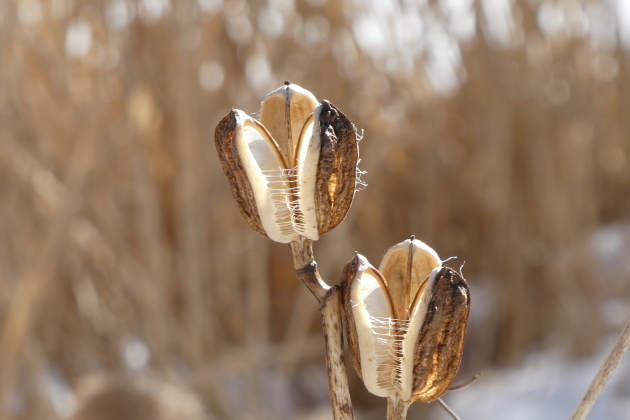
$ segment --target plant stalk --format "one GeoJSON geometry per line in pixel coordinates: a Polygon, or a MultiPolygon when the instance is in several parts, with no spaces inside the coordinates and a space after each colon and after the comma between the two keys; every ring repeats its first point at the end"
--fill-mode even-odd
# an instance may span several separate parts
{"type": "Polygon", "coordinates": [[[317,298],[321,305],[320,310],[326,347],[326,358],[330,397],[334,420],[355,420],[349,390],[343,344],[343,327],[341,305],[341,297],[338,286],[330,287],[321,279],[312,251],[312,241],[304,239],[299,242],[292,242],[290,245],[293,255],[294,266],[297,276],[317,298]]]}
{"type": "Polygon", "coordinates": [[[294,267],[297,276],[307,287],[311,291],[321,304],[323,300],[330,288],[322,279],[318,271],[316,261],[315,263],[312,247],[312,240],[301,238],[300,242],[291,242],[290,245],[293,257],[294,267]]]}
{"type": "Polygon", "coordinates": [[[330,395],[333,414],[335,420],[354,420],[352,405],[349,392],[343,345],[343,327],[341,309],[341,298],[338,285],[332,287],[324,299],[320,311],[322,318],[325,342],[326,342],[326,354],[329,388],[330,395]]]}
{"type": "Polygon", "coordinates": [[[601,366],[582,399],[571,416],[569,420],[584,420],[592,408],[625,353],[630,346],[630,320],[621,333],[609,354],[601,366]]]}

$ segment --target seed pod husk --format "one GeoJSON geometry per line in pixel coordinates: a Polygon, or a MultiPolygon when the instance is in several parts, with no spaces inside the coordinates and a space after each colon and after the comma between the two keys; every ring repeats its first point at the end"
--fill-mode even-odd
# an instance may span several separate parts
{"type": "Polygon", "coordinates": [[[433,401],[445,392],[455,376],[460,364],[469,309],[468,287],[464,279],[452,269],[441,266],[441,262],[433,250],[421,242],[411,239],[389,249],[378,271],[364,257],[358,254],[346,266],[342,277],[343,291],[343,301],[350,358],[351,363],[371,393],[396,401],[433,401]]]}
{"type": "Polygon", "coordinates": [[[437,274],[430,301],[428,305],[424,323],[418,337],[415,349],[414,362],[414,380],[412,401],[430,402],[438,398],[447,391],[455,377],[460,366],[470,305],[469,291],[466,281],[454,270],[444,267],[437,274]]]}
{"type": "Polygon", "coordinates": [[[320,105],[311,93],[295,85],[287,84],[267,95],[262,104],[260,122],[239,110],[232,110],[219,124],[215,132],[215,140],[221,163],[241,212],[251,226],[259,233],[276,241],[285,243],[295,241],[301,237],[317,241],[319,233],[325,233],[340,224],[351,205],[356,187],[358,152],[356,129],[342,112],[325,100],[320,105]]]}
{"type": "Polygon", "coordinates": [[[232,110],[218,124],[215,131],[215,142],[222,167],[227,178],[233,195],[242,214],[251,227],[260,234],[267,237],[266,232],[262,224],[255,200],[253,190],[242,163],[234,139],[237,128],[237,122],[238,110],[232,110]]]}
{"type": "Polygon", "coordinates": [[[357,133],[355,127],[344,114],[328,101],[323,101],[319,115],[320,156],[318,165],[316,195],[316,205],[319,233],[325,233],[337,226],[344,218],[353,201],[356,188],[357,167],[358,161],[357,133]]]}

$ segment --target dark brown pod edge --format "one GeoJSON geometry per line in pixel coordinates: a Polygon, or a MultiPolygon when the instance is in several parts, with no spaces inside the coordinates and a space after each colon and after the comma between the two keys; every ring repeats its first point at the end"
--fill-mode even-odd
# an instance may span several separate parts
{"type": "Polygon", "coordinates": [[[358,337],[354,318],[352,310],[351,296],[350,292],[352,283],[354,280],[360,264],[360,256],[357,254],[354,258],[347,263],[344,267],[340,281],[342,297],[342,305],[344,313],[346,336],[348,346],[349,358],[352,365],[359,376],[362,380],[362,372],[360,360],[360,352],[358,342],[358,337]]]}
{"type": "Polygon", "coordinates": [[[267,237],[258,212],[252,188],[240,159],[238,151],[234,139],[237,121],[236,118],[236,111],[232,110],[218,124],[215,131],[215,142],[219,158],[224,172],[228,180],[232,193],[242,214],[252,228],[261,235],[267,237]]]}
{"type": "Polygon", "coordinates": [[[321,146],[317,172],[316,191],[315,201],[319,234],[325,233],[337,226],[344,218],[352,203],[356,188],[357,167],[358,159],[358,145],[356,128],[345,115],[329,102],[325,100],[321,103],[322,108],[319,119],[319,131],[321,146]]]}
{"type": "Polygon", "coordinates": [[[470,299],[468,286],[465,280],[456,272],[448,267],[443,267],[438,274],[424,322],[415,347],[414,361],[413,390],[412,401],[430,402],[438,398],[447,391],[454,378],[460,366],[463,350],[466,328],[470,306],[470,299]],[[427,378],[432,378],[430,383],[427,378]]]}

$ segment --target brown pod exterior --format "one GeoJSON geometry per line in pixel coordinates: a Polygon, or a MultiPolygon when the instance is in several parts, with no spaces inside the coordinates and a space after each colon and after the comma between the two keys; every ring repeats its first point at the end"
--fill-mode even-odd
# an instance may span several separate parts
{"type": "Polygon", "coordinates": [[[237,121],[236,120],[236,111],[232,110],[218,124],[215,131],[215,142],[219,158],[224,172],[228,180],[232,193],[242,214],[252,228],[264,237],[268,237],[263,227],[256,204],[252,188],[240,159],[238,151],[234,139],[237,121]]]}
{"type": "Polygon", "coordinates": [[[326,233],[338,225],[344,218],[352,203],[356,187],[358,155],[358,145],[356,128],[345,115],[329,102],[324,100],[321,105],[321,110],[319,118],[319,127],[314,127],[315,130],[319,129],[319,134],[321,145],[317,171],[317,177],[315,193],[315,199],[318,230],[320,234],[326,233]]]}
{"type": "Polygon", "coordinates": [[[354,280],[360,264],[360,256],[357,254],[354,258],[347,263],[344,267],[340,281],[342,297],[342,305],[344,313],[346,332],[346,337],[348,345],[349,357],[351,363],[360,378],[363,379],[360,358],[360,352],[358,342],[358,337],[354,317],[352,310],[351,295],[351,285],[354,280]]]}
{"type": "Polygon", "coordinates": [[[465,280],[456,272],[448,267],[444,267],[438,273],[426,314],[415,348],[414,357],[414,368],[412,401],[430,402],[438,398],[446,392],[455,377],[461,363],[467,322],[470,306],[470,299],[468,286],[465,280]],[[432,377],[431,383],[427,380],[432,377]]]}

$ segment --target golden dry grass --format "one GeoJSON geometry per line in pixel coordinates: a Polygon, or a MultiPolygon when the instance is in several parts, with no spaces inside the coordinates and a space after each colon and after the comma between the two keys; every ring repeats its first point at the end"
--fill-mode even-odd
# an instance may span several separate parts
{"type": "MultiPolygon", "coordinates": [[[[60,383],[79,393],[81,378],[93,372],[118,375],[142,366],[148,349],[150,368],[163,378],[176,377],[200,396],[211,418],[287,418],[326,399],[323,353],[315,301],[295,279],[288,249],[257,236],[240,216],[216,158],[213,141],[214,125],[233,107],[255,113],[264,94],[287,79],[334,103],[365,133],[360,150],[367,189],[358,193],[346,221],[315,245],[316,257],[328,282],[334,282],[356,249],[376,264],[388,247],[414,234],[437,250],[442,258],[457,254],[472,287],[472,303],[484,306],[470,324],[465,366],[469,372],[516,360],[534,345],[551,341],[577,356],[591,352],[600,336],[612,328],[601,320],[601,307],[610,297],[630,298],[628,277],[602,274],[589,244],[596,228],[629,218],[630,202],[630,59],[614,31],[610,41],[604,25],[615,20],[598,2],[576,2],[562,6],[591,18],[588,31],[540,31],[541,4],[521,0],[510,10],[514,26],[505,38],[494,38],[482,2],[474,2],[477,30],[471,39],[458,38],[462,66],[452,65],[455,87],[440,91],[431,78],[431,52],[412,55],[407,46],[390,44],[381,52],[362,48],[357,21],[371,9],[356,2],[275,2],[275,16],[263,1],[77,1],[2,0],[0,4],[0,394],[5,400],[4,418],[50,419],[69,413],[50,394],[60,383]],[[272,31],[279,14],[284,23],[281,35],[272,31]],[[163,14],[154,5],[168,5],[163,14]]],[[[448,35],[448,13],[434,1],[419,10],[425,21],[420,38],[428,44],[442,41],[430,29],[441,28],[448,35]]],[[[356,385],[356,406],[370,404],[360,385],[356,385]]]]}

